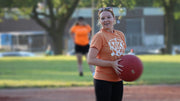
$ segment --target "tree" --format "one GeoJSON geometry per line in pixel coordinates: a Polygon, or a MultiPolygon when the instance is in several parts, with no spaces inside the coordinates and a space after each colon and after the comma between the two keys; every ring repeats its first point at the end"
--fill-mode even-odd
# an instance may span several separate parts
{"type": "MultiPolygon", "coordinates": [[[[0,7],[3,8],[8,8],[9,13],[15,13],[10,11],[12,11],[12,8],[18,8],[20,11],[30,15],[31,18],[33,19],[42,27],[48,32],[48,34],[52,40],[53,45],[55,54],[61,54],[63,49],[63,36],[64,30],[69,19],[73,13],[78,4],[79,0],[5,0],[0,0],[0,7]],[[40,16],[42,17],[42,15],[44,19],[41,19],[40,16]]],[[[1,9],[0,11],[2,15],[3,14],[1,9]]]]}
{"type": "MultiPolygon", "coordinates": [[[[156,7],[163,7],[165,14],[165,35],[164,33],[165,37],[164,38],[166,47],[165,48],[165,53],[171,54],[172,52],[172,46],[175,42],[174,43],[174,39],[176,39],[176,37],[174,37],[175,27],[174,28],[175,24],[175,19],[179,19],[180,15],[179,7],[180,1],[178,0],[148,0],[149,2],[149,4],[151,4],[156,7]]],[[[144,2],[141,0],[137,0],[137,2],[144,2]]]]}
{"type": "Polygon", "coordinates": [[[167,2],[166,2],[163,0],[162,1],[158,2],[162,4],[165,10],[165,46],[166,44],[165,52],[167,53],[171,53],[172,46],[172,42],[173,30],[174,20],[173,22],[174,18],[173,20],[174,16],[173,13],[174,9],[173,11],[174,8],[172,7],[174,4],[167,2]]]}
{"type": "Polygon", "coordinates": [[[21,0],[0,0],[0,21],[2,21],[6,12],[7,13],[14,19],[17,20],[19,15],[24,15],[24,16],[31,13],[30,9],[32,8],[32,5],[35,5],[39,2],[36,0],[25,0],[27,1],[21,0]]]}
{"type": "Polygon", "coordinates": [[[49,14],[45,13],[46,12],[42,13],[37,12],[37,5],[34,5],[33,8],[32,12],[31,17],[32,18],[47,31],[49,35],[52,39],[54,47],[54,50],[55,54],[60,54],[62,53],[63,45],[63,36],[64,30],[66,26],[66,24],[71,16],[77,5],[79,1],[80,0],[46,0],[46,4],[49,14]],[[48,19],[49,23],[48,25],[39,18],[37,17],[40,15],[44,16],[48,19]]]}
{"type": "Polygon", "coordinates": [[[180,4],[179,0],[159,0],[159,3],[163,6],[165,13],[165,43],[166,47],[165,49],[165,53],[167,53],[171,54],[172,52],[172,46],[174,42],[173,43],[174,29],[175,13],[176,15],[175,10],[175,4],[176,6],[178,2],[180,4]]]}

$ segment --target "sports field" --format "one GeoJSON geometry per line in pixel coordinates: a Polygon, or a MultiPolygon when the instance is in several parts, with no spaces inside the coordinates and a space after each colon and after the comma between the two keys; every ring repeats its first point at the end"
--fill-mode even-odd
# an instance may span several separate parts
{"type": "MultiPolygon", "coordinates": [[[[76,60],[75,56],[51,56],[49,57],[40,57],[24,58],[20,57],[0,58],[0,101],[95,101],[95,97],[93,85],[93,79],[87,64],[84,58],[84,62],[83,64],[85,77],[80,77],[78,76],[76,60]]],[[[125,82],[123,101],[179,101],[180,97],[180,55],[175,56],[165,55],[139,55],[138,57],[143,61],[144,71],[140,79],[134,82],[125,82]]]]}
{"type": "MultiPolygon", "coordinates": [[[[77,66],[76,57],[74,56],[52,56],[48,57],[16,57],[0,58],[0,88],[19,88],[40,87],[40,88],[47,87],[61,87],[82,86],[92,86],[93,84],[93,79],[87,64],[84,57],[84,61],[83,63],[84,71],[84,77],[79,77],[77,70],[77,66]]],[[[142,75],[141,78],[134,82],[125,82],[125,84],[130,85],[134,84],[138,85],[165,84],[180,84],[180,55],[175,56],[167,55],[140,55],[138,56],[142,61],[144,66],[144,70],[142,75]]]]}

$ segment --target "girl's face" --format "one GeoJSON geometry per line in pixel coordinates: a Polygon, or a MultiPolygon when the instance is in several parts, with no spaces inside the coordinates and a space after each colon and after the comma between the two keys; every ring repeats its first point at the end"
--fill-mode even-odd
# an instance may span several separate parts
{"type": "Polygon", "coordinates": [[[114,23],[115,19],[112,14],[108,11],[104,11],[100,14],[99,19],[100,23],[102,26],[102,28],[108,30],[112,30],[113,28],[114,23]]]}
{"type": "Polygon", "coordinates": [[[80,25],[84,25],[84,21],[83,20],[79,20],[81,21],[78,21],[79,26],[80,25]]]}

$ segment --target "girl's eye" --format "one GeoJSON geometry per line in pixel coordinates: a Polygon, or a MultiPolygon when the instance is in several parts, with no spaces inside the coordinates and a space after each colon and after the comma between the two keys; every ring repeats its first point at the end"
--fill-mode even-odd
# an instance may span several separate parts
{"type": "Polygon", "coordinates": [[[111,17],[108,17],[109,20],[111,17]]]}
{"type": "Polygon", "coordinates": [[[101,20],[104,20],[106,18],[101,18],[101,20]]]}

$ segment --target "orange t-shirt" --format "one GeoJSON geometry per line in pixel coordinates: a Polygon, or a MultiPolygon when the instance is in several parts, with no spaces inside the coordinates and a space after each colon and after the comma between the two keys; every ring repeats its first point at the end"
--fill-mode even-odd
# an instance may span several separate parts
{"type": "MultiPolygon", "coordinates": [[[[90,47],[98,49],[99,53],[98,52],[97,58],[104,60],[113,61],[118,59],[124,54],[126,46],[125,37],[123,33],[119,31],[115,30],[114,29],[114,33],[111,33],[106,31],[102,29],[96,34],[95,34],[92,40],[90,47]]],[[[102,80],[115,82],[116,81],[121,81],[122,79],[116,74],[114,69],[111,67],[104,67],[96,66],[96,69],[94,78],[97,79],[102,80]]]]}
{"type": "Polygon", "coordinates": [[[89,25],[79,26],[81,25],[76,25],[74,26],[70,29],[71,33],[75,34],[75,44],[79,45],[84,46],[88,44],[89,44],[89,34],[91,30],[91,27],[89,25]]]}

